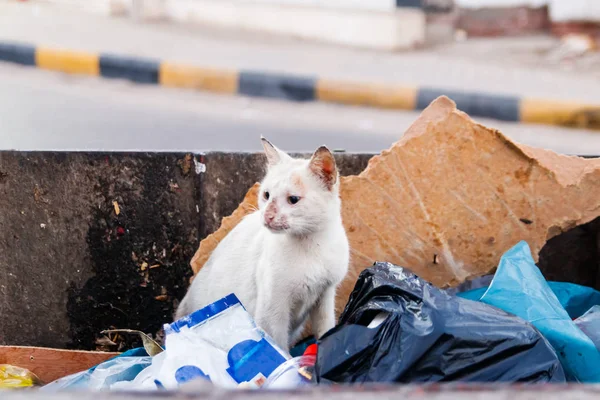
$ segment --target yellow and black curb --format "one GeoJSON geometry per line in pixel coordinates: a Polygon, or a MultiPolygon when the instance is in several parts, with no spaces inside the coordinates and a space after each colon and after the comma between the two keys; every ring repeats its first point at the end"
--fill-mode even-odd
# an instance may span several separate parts
{"type": "Polygon", "coordinates": [[[0,61],[15,63],[74,74],[83,74],[114,78],[127,79],[137,83],[156,84],[167,86],[294,101],[317,101],[391,109],[422,110],[438,96],[445,95],[453,99],[457,104],[458,108],[472,116],[484,117],[507,121],[535,123],[600,130],[600,104],[543,99],[539,99],[471,92],[463,92],[433,88],[341,81],[305,76],[284,75],[252,71],[240,71],[206,68],[151,59],[46,48],[16,43],[0,42],[0,61]]]}

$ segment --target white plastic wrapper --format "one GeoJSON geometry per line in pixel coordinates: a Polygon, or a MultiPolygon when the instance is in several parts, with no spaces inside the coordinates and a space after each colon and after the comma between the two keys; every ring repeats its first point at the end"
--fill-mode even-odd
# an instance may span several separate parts
{"type": "Polygon", "coordinates": [[[288,354],[279,348],[266,333],[257,327],[252,318],[239,301],[236,296],[232,294],[165,327],[166,338],[164,352],[154,357],[152,365],[138,375],[134,381],[129,384],[118,384],[118,389],[174,389],[194,379],[207,379],[217,386],[232,388],[241,385],[245,387],[261,387],[276,368],[290,358],[288,354]]]}
{"type": "Polygon", "coordinates": [[[133,391],[141,390],[174,389],[193,381],[201,379],[208,383],[228,388],[240,387],[247,388],[257,388],[262,386],[276,369],[290,358],[289,354],[278,348],[265,332],[258,328],[250,315],[244,308],[235,295],[232,294],[190,315],[164,327],[166,335],[165,345],[166,350],[154,357],[139,356],[139,349],[134,349],[122,356],[111,359],[91,369],[58,380],[42,388],[45,392],[70,389],[103,390],[107,389],[133,391]]]}
{"type": "Polygon", "coordinates": [[[128,383],[152,363],[152,358],[148,356],[140,357],[137,356],[133,357],[124,356],[126,357],[117,357],[100,364],[94,368],[64,377],[50,383],[39,389],[45,391],[76,390],[80,389],[91,390],[104,390],[109,389],[119,382],[124,382],[128,383]]]}

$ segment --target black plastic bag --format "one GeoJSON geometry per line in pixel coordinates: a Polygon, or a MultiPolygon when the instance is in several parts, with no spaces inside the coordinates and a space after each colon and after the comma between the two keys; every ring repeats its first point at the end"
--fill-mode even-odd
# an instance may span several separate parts
{"type": "Polygon", "coordinates": [[[565,382],[565,375],[556,354],[548,342],[532,325],[521,319],[488,305],[451,296],[402,268],[388,263],[378,263],[362,272],[337,327],[324,336],[320,342],[316,367],[316,375],[319,382],[361,383],[372,382],[391,382],[410,383],[460,381],[465,382],[549,382],[558,383],[565,382]]]}

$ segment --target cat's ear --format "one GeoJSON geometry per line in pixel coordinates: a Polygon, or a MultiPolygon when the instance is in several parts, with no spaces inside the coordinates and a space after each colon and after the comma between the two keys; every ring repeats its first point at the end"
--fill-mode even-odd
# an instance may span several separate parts
{"type": "Polygon", "coordinates": [[[327,147],[321,146],[316,150],[311,159],[309,165],[310,170],[316,175],[329,190],[333,188],[337,181],[338,177],[338,172],[334,156],[327,147]]]}
{"type": "Polygon", "coordinates": [[[291,157],[286,153],[282,151],[276,147],[265,138],[261,136],[261,140],[269,166],[272,166],[281,163],[281,162],[291,160],[291,157]]]}

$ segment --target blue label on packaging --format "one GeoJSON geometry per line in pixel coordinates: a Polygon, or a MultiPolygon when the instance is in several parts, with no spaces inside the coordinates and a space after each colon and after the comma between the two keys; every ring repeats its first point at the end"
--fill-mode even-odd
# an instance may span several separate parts
{"type": "Polygon", "coordinates": [[[227,309],[236,305],[241,305],[240,301],[233,293],[201,309],[170,324],[165,324],[164,327],[165,334],[179,333],[182,327],[193,327],[202,323],[227,309]]]}
{"type": "Polygon", "coordinates": [[[250,381],[259,373],[267,377],[280,365],[286,361],[284,357],[265,339],[261,339],[260,341],[248,340],[239,343],[232,348],[228,354],[228,362],[230,366],[227,371],[234,380],[239,383],[250,381]]]}
{"type": "Polygon", "coordinates": [[[175,373],[175,378],[178,383],[181,384],[200,378],[206,379],[210,381],[210,377],[204,373],[201,369],[195,366],[191,365],[186,365],[179,368],[175,373]]]}

